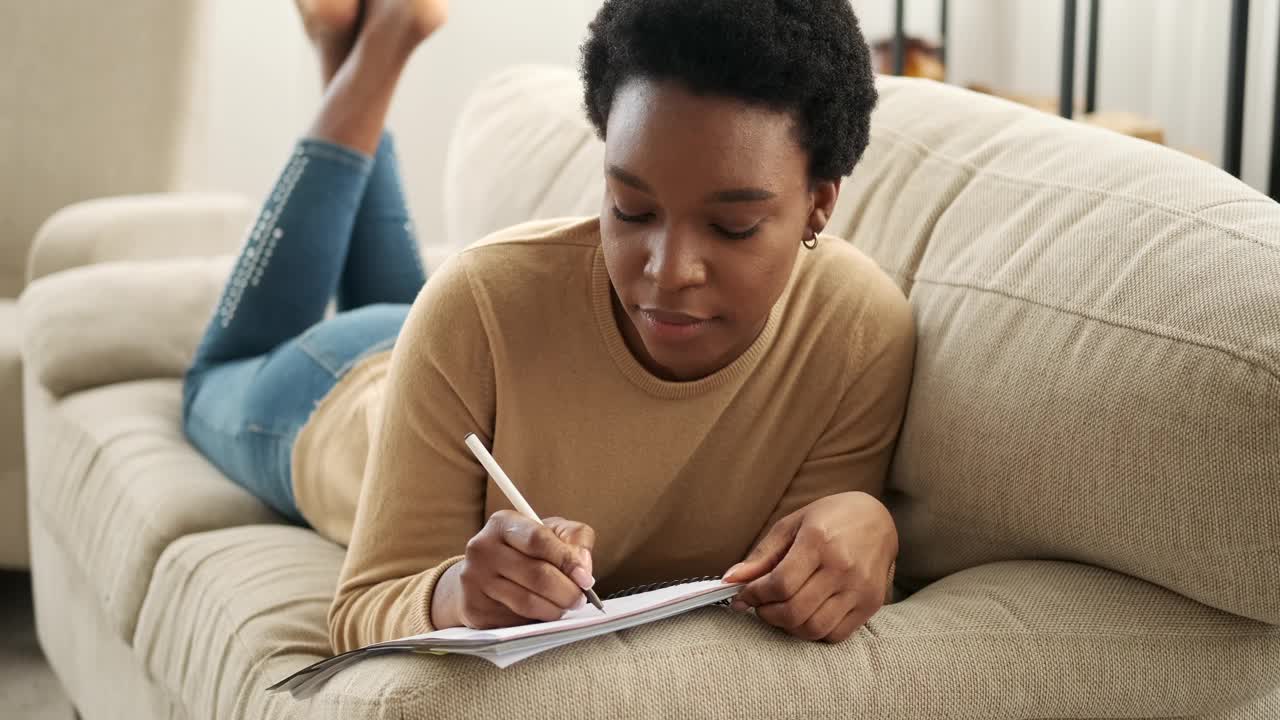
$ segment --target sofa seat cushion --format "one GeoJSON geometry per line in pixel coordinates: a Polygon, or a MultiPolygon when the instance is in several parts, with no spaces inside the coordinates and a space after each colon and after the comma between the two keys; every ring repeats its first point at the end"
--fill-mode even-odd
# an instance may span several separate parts
{"type": "Polygon", "coordinates": [[[299,527],[236,527],[184,537],[167,548],[157,567],[139,621],[134,652],[191,718],[343,717],[402,718],[562,717],[566,707],[583,717],[977,717],[1189,717],[1246,702],[1280,683],[1280,628],[1232,616],[1141,581],[1082,564],[1012,561],[957,573],[879,612],[857,636],[837,646],[795,640],[749,616],[718,607],[559,649],[502,670],[475,658],[415,656],[372,659],[338,674],[316,695],[302,702],[263,689],[328,653],[326,613],[343,557],[342,549],[299,527]]]}
{"type": "Polygon", "coordinates": [[[104,612],[121,639],[131,642],[136,618],[156,562],[165,547],[185,534],[240,524],[281,522],[278,516],[245,491],[229,481],[186,441],[180,425],[181,380],[161,379],[117,384],[69,395],[42,413],[41,441],[32,448],[43,456],[33,465],[43,469],[43,475],[31,483],[32,506],[92,583],[104,612]]]}
{"type": "Polygon", "coordinates": [[[13,300],[0,299],[0,567],[22,569],[29,566],[26,512],[25,461],[23,422],[22,373],[19,320],[16,304],[13,300]]]}

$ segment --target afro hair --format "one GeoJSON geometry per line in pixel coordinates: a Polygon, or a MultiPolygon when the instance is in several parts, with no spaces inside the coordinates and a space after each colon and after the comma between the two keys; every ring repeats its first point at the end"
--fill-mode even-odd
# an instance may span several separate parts
{"type": "Polygon", "coordinates": [[[606,0],[590,25],[588,36],[580,51],[586,113],[602,140],[615,93],[627,81],[639,77],[655,81],[675,81],[697,94],[728,97],[789,114],[795,119],[797,139],[809,155],[809,173],[813,179],[834,180],[850,174],[869,142],[870,116],[877,99],[870,52],[848,0],[606,0]]]}

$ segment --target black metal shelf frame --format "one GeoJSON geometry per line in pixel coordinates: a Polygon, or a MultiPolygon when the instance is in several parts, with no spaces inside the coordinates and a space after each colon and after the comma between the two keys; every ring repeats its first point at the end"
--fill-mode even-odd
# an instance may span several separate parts
{"type": "MultiPolygon", "coordinates": [[[[1225,171],[1239,177],[1242,164],[1247,55],[1249,28],[1250,0],[1232,0],[1229,48],[1223,162],[1225,171]]],[[[1063,14],[1060,77],[1059,114],[1070,119],[1074,113],[1076,28],[1078,12],[1078,0],[1063,0],[1063,14]]],[[[1085,113],[1096,112],[1099,33],[1101,0],[1090,0],[1085,79],[1085,113]]],[[[1269,191],[1272,198],[1280,202],[1280,47],[1277,47],[1275,85],[1272,115],[1269,191]]],[[[893,72],[902,75],[905,67],[905,0],[895,0],[895,18],[893,52],[893,72]]],[[[945,69],[949,37],[949,0],[940,0],[940,55],[945,69]]]]}
{"type": "Polygon", "coordinates": [[[1245,88],[1250,0],[1232,0],[1228,68],[1226,120],[1223,159],[1224,170],[1239,178],[1242,162],[1242,140],[1244,124],[1245,88]]]}

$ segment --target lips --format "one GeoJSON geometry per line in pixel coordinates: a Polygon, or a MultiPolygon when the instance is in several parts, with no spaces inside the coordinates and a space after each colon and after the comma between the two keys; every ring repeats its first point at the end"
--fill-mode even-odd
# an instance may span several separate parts
{"type": "Polygon", "coordinates": [[[644,333],[650,338],[663,343],[684,343],[694,340],[703,335],[711,324],[712,318],[704,318],[682,312],[652,308],[639,308],[638,313],[648,332],[644,333]]]}
{"type": "Polygon", "coordinates": [[[656,308],[640,308],[640,312],[652,319],[666,324],[679,325],[693,325],[702,322],[706,322],[707,319],[684,313],[675,311],[664,310],[656,308]]]}

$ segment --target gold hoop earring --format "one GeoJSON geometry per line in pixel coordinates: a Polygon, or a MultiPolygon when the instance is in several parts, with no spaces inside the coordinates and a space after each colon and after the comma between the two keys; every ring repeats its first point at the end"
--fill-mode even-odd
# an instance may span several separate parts
{"type": "Polygon", "coordinates": [[[811,250],[815,249],[818,244],[818,235],[816,231],[811,230],[811,236],[802,240],[802,244],[806,249],[811,250]]]}

